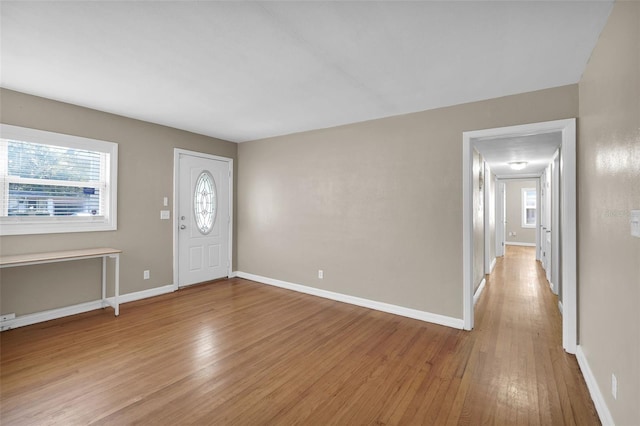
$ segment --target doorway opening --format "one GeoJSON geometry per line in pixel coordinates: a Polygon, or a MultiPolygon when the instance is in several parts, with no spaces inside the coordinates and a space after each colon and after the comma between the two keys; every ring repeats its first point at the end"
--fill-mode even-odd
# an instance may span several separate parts
{"type": "MultiPolygon", "coordinates": [[[[563,348],[570,353],[575,353],[577,344],[577,294],[576,218],[576,119],[567,119],[554,121],[466,132],[463,133],[463,315],[464,329],[472,331],[474,324],[474,263],[478,264],[478,250],[473,248],[480,245],[474,239],[474,219],[478,204],[474,205],[474,197],[478,197],[474,183],[477,179],[473,170],[474,160],[478,154],[477,148],[485,139],[507,139],[513,144],[518,144],[518,140],[531,136],[556,133],[560,136],[558,166],[559,185],[557,193],[561,194],[558,201],[558,249],[563,255],[557,259],[556,269],[561,274],[563,310],[562,320],[563,338],[563,348]]],[[[538,252],[542,244],[540,221],[536,227],[538,252]]],[[[525,172],[519,176],[540,179],[543,173],[537,172],[529,176],[525,172]]],[[[538,186],[537,196],[538,206],[540,201],[540,187],[538,186]]],[[[487,264],[483,249],[481,263],[487,264]]],[[[482,246],[488,246],[484,240],[482,246]]],[[[497,238],[494,228],[493,235],[497,238]]]]}

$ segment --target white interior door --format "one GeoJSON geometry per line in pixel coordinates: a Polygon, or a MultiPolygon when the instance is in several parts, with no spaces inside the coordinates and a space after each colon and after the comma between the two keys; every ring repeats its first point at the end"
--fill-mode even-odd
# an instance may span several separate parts
{"type": "Polygon", "coordinates": [[[229,266],[229,234],[230,218],[229,195],[230,163],[225,161],[181,153],[179,159],[178,182],[176,183],[178,204],[176,214],[177,218],[178,258],[178,286],[184,286],[228,276],[229,266]]]}

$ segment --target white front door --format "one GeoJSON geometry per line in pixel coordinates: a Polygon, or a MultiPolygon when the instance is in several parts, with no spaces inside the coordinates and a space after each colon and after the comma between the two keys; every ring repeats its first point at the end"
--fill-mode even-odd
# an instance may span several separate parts
{"type": "Polygon", "coordinates": [[[228,276],[229,270],[230,185],[230,162],[195,155],[180,153],[178,162],[177,205],[178,271],[178,286],[184,286],[228,276]]]}

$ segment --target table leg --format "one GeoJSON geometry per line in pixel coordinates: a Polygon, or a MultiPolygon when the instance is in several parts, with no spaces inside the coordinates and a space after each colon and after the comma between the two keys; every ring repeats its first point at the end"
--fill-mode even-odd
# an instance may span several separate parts
{"type": "Polygon", "coordinates": [[[106,269],[107,257],[103,255],[102,260],[102,304],[103,308],[107,306],[106,299],[106,269]]]}
{"type": "Polygon", "coordinates": [[[119,254],[115,254],[115,292],[114,297],[115,315],[119,317],[119,254]]]}

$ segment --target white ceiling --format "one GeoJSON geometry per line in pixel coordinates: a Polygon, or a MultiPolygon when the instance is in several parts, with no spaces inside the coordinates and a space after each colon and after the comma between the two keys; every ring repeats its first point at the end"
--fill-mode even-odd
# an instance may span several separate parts
{"type": "Polygon", "coordinates": [[[562,132],[557,132],[539,134],[514,137],[496,138],[476,140],[473,145],[484,158],[495,175],[501,177],[509,177],[539,175],[552,160],[562,141],[562,132]],[[525,169],[516,171],[511,169],[508,162],[527,162],[525,169]]]}
{"type": "Polygon", "coordinates": [[[384,117],[564,85],[578,82],[611,8],[612,1],[555,1],[327,2],[222,2],[150,1],[132,2],[90,1],[54,2],[1,2],[1,86],[15,90],[238,142],[384,117]]]}

